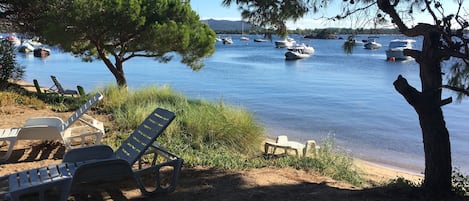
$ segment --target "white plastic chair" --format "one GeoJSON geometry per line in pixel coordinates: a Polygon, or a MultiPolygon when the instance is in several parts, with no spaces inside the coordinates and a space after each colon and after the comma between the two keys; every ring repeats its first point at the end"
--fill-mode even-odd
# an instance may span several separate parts
{"type": "Polygon", "coordinates": [[[69,149],[76,145],[84,146],[88,143],[95,144],[100,144],[100,142],[105,133],[103,123],[84,113],[103,98],[102,94],[97,93],[83,105],[72,114],[65,122],[60,117],[38,117],[27,119],[22,128],[16,128],[0,129],[0,133],[6,133],[3,135],[0,134],[0,141],[4,145],[9,142],[8,149],[4,155],[0,157],[0,162],[7,160],[10,156],[17,139],[18,140],[58,140],[62,141],[65,147],[69,149]],[[78,119],[84,125],[71,127],[78,119]]]}

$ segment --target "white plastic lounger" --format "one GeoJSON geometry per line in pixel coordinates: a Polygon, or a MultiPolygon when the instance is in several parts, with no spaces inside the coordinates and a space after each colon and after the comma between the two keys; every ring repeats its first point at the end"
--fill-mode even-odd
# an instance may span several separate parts
{"type": "Polygon", "coordinates": [[[8,160],[13,150],[13,148],[17,140],[58,140],[62,141],[65,147],[69,149],[76,145],[84,146],[90,144],[100,144],[100,142],[105,133],[103,123],[85,114],[93,105],[103,98],[102,94],[97,93],[83,105],[72,114],[65,122],[60,117],[39,117],[27,119],[22,128],[14,128],[0,129],[0,146],[8,146],[8,149],[4,155],[0,156],[0,162],[8,160]],[[71,127],[78,119],[84,125],[71,127]]]}
{"type": "Polygon", "coordinates": [[[19,201],[26,196],[35,196],[35,200],[45,201],[50,200],[49,191],[59,195],[59,201],[67,201],[70,194],[79,195],[82,189],[94,188],[103,183],[113,183],[120,180],[133,181],[133,184],[139,188],[143,196],[168,193],[175,190],[182,166],[184,160],[155,143],[157,139],[175,118],[175,114],[162,108],[158,108],[144,120],[115,151],[107,145],[99,145],[83,147],[72,149],[65,153],[61,164],[27,170],[6,175],[0,177],[0,200],[19,201]],[[142,158],[150,159],[151,163],[142,164],[142,158]]]}
{"type": "Polygon", "coordinates": [[[301,143],[296,141],[289,141],[287,136],[285,135],[281,135],[277,137],[275,142],[265,142],[264,148],[265,154],[275,154],[277,150],[278,149],[282,149],[284,150],[284,154],[288,154],[290,150],[291,151],[294,151],[296,156],[310,156],[311,154],[316,155],[319,148],[314,140],[309,140],[305,143],[301,143]]]}

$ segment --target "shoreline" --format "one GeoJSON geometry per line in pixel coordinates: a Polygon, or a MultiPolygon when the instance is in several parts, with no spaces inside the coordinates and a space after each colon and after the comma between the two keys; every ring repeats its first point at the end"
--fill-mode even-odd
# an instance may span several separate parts
{"type": "Polygon", "coordinates": [[[388,182],[393,179],[397,179],[397,178],[401,177],[412,182],[416,184],[422,183],[424,179],[424,175],[419,173],[415,173],[404,170],[398,169],[399,168],[390,167],[375,163],[355,158],[354,159],[354,164],[359,168],[364,171],[361,175],[366,179],[368,179],[382,183],[384,182],[388,182]]]}
{"type": "MultiPolygon", "coordinates": [[[[370,180],[377,182],[387,182],[392,179],[396,179],[398,177],[402,177],[406,179],[415,183],[423,180],[423,174],[415,172],[394,166],[361,159],[353,156],[354,165],[359,168],[363,171],[363,175],[365,179],[370,180]]],[[[33,84],[23,80],[19,80],[14,82],[29,91],[35,92],[36,90],[33,84]]],[[[267,136],[266,141],[275,141],[275,139],[271,136],[267,136]]],[[[1,127],[8,127],[6,124],[1,127]]],[[[263,147],[264,144],[260,145],[263,147]]]]}
{"type": "MultiPolygon", "coordinates": [[[[423,182],[424,178],[424,174],[414,171],[396,166],[371,161],[362,159],[356,157],[352,157],[354,165],[359,170],[360,174],[364,179],[368,181],[373,181],[370,183],[385,183],[397,178],[401,177],[412,182],[416,184],[423,182]]],[[[271,136],[267,136],[265,141],[275,142],[275,138],[271,136]]]]}

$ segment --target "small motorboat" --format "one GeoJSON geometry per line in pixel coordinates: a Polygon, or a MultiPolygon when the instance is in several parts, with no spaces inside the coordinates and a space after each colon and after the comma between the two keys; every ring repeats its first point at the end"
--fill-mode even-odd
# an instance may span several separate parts
{"type": "Polygon", "coordinates": [[[35,48],[34,47],[32,44],[27,41],[24,41],[18,48],[18,52],[25,53],[33,52],[35,48]]]}
{"type": "Polygon", "coordinates": [[[394,39],[389,43],[389,47],[386,51],[386,54],[387,60],[405,60],[412,59],[412,57],[405,55],[404,54],[404,49],[412,49],[413,47],[413,43],[417,42],[416,41],[412,39],[394,39]]]}
{"type": "Polygon", "coordinates": [[[233,41],[231,37],[226,37],[222,39],[223,44],[233,44],[233,41]]]}
{"type": "Polygon", "coordinates": [[[267,40],[268,39],[260,38],[256,38],[252,40],[255,42],[266,42],[267,40]]]}
{"type": "Polygon", "coordinates": [[[33,55],[36,57],[40,57],[42,58],[47,57],[49,56],[51,51],[50,50],[50,49],[43,47],[38,47],[40,48],[35,48],[33,51],[33,55]]]}
{"type": "Polygon", "coordinates": [[[382,45],[380,43],[376,42],[375,38],[369,38],[365,44],[364,43],[364,48],[367,49],[373,50],[374,49],[378,49],[382,47],[382,45]]]}
{"type": "Polygon", "coordinates": [[[287,39],[275,41],[275,46],[278,48],[288,48],[293,46],[297,43],[296,42],[293,38],[285,38],[287,39]]]}
{"type": "Polygon", "coordinates": [[[313,47],[302,44],[300,45],[296,45],[289,48],[288,47],[288,51],[285,54],[285,59],[287,60],[291,60],[302,59],[310,57],[314,54],[314,49],[313,47]]]}
{"type": "Polygon", "coordinates": [[[349,35],[345,42],[351,45],[355,46],[359,46],[364,45],[364,42],[356,39],[355,36],[351,35],[350,37],[349,35]]]}

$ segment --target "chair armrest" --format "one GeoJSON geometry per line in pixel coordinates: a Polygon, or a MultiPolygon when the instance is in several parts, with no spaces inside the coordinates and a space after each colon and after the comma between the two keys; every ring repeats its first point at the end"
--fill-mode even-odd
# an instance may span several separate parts
{"type": "Polygon", "coordinates": [[[102,122],[96,119],[89,115],[85,114],[83,114],[79,119],[81,122],[89,126],[98,130],[102,131],[103,135],[104,133],[104,126],[102,122]]]}
{"type": "Polygon", "coordinates": [[[62,161],[63,163],[70,162],[77,162],[91,160],[93,160],[114,159],[115,157],[114,152],[112,148],[106,145],[96,145],[92,146],[82,147],[71,149],[65,153],[62,161]]]}
{"type": "Polygon", "coordinates": [[[61,118],[57,117],[38,117],[36,118],[31,118],[27,119],[23,127],[38,127],[38,126],[42,127],[46,126],[60,128],[63,123],[63,121],[61,118]]]}
{"type": "Polygon", "coordinates": [[[134,171],[135,178],[140,189],[143,194],[148,196],[151,195],[165,193],[169,193],[174,191],[177,185],[178,180],[180,175],[184,160],[181,158],[177,158],[175,159],[142,169],[134,171]],[[143,178],[147,178],[150,177],[154,177],[155,181],[151,188],[146,188],[143,178]],[[163,173],[166,171],[171,171],[168,173],[163,173]],[[172,168],[166,168],[170,166],[172,168]]]}

